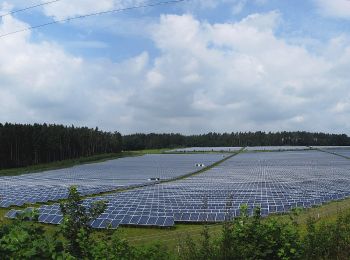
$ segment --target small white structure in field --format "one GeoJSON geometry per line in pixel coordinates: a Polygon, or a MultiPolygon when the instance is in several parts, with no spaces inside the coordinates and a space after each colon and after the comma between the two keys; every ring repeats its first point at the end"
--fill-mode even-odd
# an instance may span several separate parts
{"type": "Polygon", "coordinates": [[[148,181],[160,181],[160,178],[156,177],[152,178],[154,177],[150,178],[149,177],[148,181]]]}
{"type": "Polygon", "coordinates": [[[204,167],[206,166],[202,163],[196,163],[196,167],[204,167]]]}

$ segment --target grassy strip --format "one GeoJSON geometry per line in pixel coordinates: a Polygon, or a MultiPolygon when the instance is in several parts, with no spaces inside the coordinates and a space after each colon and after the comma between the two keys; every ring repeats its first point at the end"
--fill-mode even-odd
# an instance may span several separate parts
{"type": "Polygon", "coordinates": [[[13,176],[23,174],[32,173],[50,170],[54,170],[58,169],[67,168],[82,164],[86,164],[102,162],[109,160],[116,159],[124,157],[137,156],[142,155],[142,153],[136,152],[123,152],[121,153],[102,154],[88,157],[84,157],[73,159],[54,162],[51,163],[34,165],[26,167],[9,169],[0,170],[0,176],[13,176]]]}
{"type": "Polygon", "coordinates": [[[244,149],[243,147],[242,149],[230,155],[219,161],[215,162],[215,163],[203,168],[200,170],[195,172],[180,176],[176,178],[169,180],[160,181],[160,183],[166,183],[175,181],[183,179],[197,175],[207,171],[219,165],[225,161],[237,155],[243,151],[244,149]]]}

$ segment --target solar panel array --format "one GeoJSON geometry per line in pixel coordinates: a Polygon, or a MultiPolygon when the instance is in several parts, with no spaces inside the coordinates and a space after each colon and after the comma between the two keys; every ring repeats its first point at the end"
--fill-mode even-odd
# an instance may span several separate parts
{"type": "Polygon", "coordinates": [[[125,188],[135,187],[153,184],[159,180],[170,180],[200,170],[196,165],[198,163],[208,166],[222,159],[228,155],[218,154],[189,154],[183,155],[172,154],[166,155],[158,154],[135,157],[130,157],[98,163],[77,166],[70,168],[23,175],[19,176],[4,177],[0,177],[0,207],[19,206],[28,203],[55,201],[68,197],[68,186],[77,185],[79,192],[83,195],[90,195],[125,188]]]}
{"type": "Polygon", "coordinates": [[[350,149],[350,146],[310,146],[313,148],[318,149],[322,149],[320,150],[325,149],[350,149]]]}
{"type": "Polygon", "coordinates": [[[319,149],[336,154],[350,158],[350,147],[324,147],[326,148],[322,147],[324,148],[319,148],[319,149]]]}
{"type": "Polygon", "coordinates": [[[245,150],[248,151],[281,151],[298,150],[305,150],[310,149],[309,147],[305,146],[255,146],[251,147],[246,147],[245,150]]]}
{"type": "MultiPolygon", "coordinates": [[[[337,200],[350,196],[350,160],[334,155],[318,151],[311,150],[309,151],[297,151],[261,153],[242,153],[201,174],[177,181],[139,188],[124,192],[106,195],[85,200],[86,205],[98,200],[108,201],[106,211],[91,225],[96,228],[104,228],[108,226],[116,228],[120,225],[170,226],[177,222],[217,222],[224,221],[227,216],[232,217],[239,215],[241,204],[247,204],[250,214],[256,206],[261,207],[262,215],[289,211],[291,208],[318,205],[331,200],[337,200]]],[[[40,207],[42,213],[39,220],[46,223],[59,223],[62,217],[59,212],[58,205],[40,207]]],[[[12,211],[8,213],[12,216],[17,213],[12,211]]]]}
{"type": "Polygon", "coordinates": [[[242,147],[190,147],[186,148],[182,148],[166,151],[169,153],[174,152],[178,153],[195,152],[236,152],[242,149],[242,147]]]}

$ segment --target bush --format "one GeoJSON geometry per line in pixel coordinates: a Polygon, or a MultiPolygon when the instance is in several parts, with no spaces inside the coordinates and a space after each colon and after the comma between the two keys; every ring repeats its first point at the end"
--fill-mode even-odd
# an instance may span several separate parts
{"type": "Polygon", "coordinates": [[[10,224],[1,226],[0,231],[0,259],[49,259],[63,257],[65,255],[62,243],[57,238],[57,234],[55,234],[50,236],[46,234],[43,228],[32,222],[25,221],[28,215],[26,212],[26,216],[21,216],[10,224]]]}

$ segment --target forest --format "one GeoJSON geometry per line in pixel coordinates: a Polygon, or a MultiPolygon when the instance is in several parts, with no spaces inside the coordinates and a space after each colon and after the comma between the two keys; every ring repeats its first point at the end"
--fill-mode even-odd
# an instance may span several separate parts
{"type": "Polygon", "coordinates": [[[114,133],[104,132],[97,129],[90,129],[86,127],[79,127],[58,125],[36,124],[32,125],[24,124],[7,124],[0,124],[0,169],[21,167],[83,157],[86,157],[99,154],[112,153],[117,153],[121,151],[122,147],[122,139],[121,134],[117,132],[114,133]]]}
{"type": "Polygon", "coordinates": [[[350,138],[344,134],[333,134],[301,132],[253,132],[211,133],[199,135],[165,134],[154,134],[156,133],[144,134],[141,133],[122,136],[118,131],[112,133],[86,127],[67,126],[52,124],[16,124],[6,123],[0,125],[0,169],[5,169],[22,167],[97,155],[114,153],[118,153],[122,151],[130,151],[148,149],[187,147],[244,146],[253,146],[314,145],[335,145],[339,146],[350,145],[350,138]]]}
{"type": "Polygon", "coordinates": [[[258,132],[215,133],[211,133],[199,135],[189,135],[187,136],[179,134],[142,134],[142,133],[123,136],[123,150],[130,150],[155,149],[165,148],[188,147],[230,147],[259,146],[340,146],[350,145],[350,139],[347,135],[343,134],[312,133],[308,132],[278,132],[274,133],[257,131],[258,132]]]}

